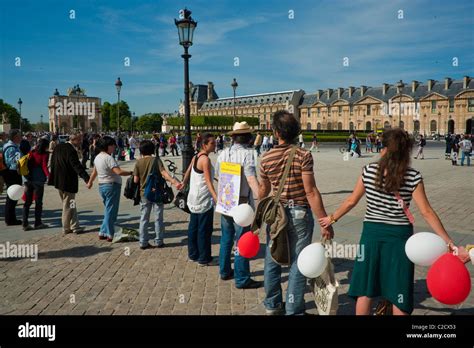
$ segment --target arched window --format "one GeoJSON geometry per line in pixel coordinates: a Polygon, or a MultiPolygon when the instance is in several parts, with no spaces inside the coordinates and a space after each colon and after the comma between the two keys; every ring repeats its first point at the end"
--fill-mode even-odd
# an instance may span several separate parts
{"type": "Polygon", "coordinates": [[[311,124],[309,121],[307,124],[307,130],[311,130],[311,124]]]}
{"type": "Polygon", "coordinates": [[[384,128],[386,129],[390,128],[390,123],[387,121],[385,121],[384,124],[384,128]]]}
{"type": "Polygon", "coordinates": [[[321,124],[319,121],[317,124],[317,130],[321,130],[321,124]]]}
{"type": "Polygon", "coordinates": [[[430,132],[436,132],[437,130],[437,122],[434,120],[433,119],[430,123],[430,132]]]}
{"type": "Polygon", "coordinates": [[[414,123],[414,130],[415,132],[419,132],[420,128],[420,122],[417,120],[415,120],[414,123]]]}
{"type": "Polygon", "coordinates": [[[400,128],[403,129],[404,129],[404,122],[402,121],[400,121],[400,128]]]}
{"type": "Polygon", "coordinates": [[[327,130],[332,130],[332,124],[333,123],[329,122],[327,124],[327,130]]]}
{"type": "Polygon", "coordinates": [[[372,122],[368,121],[366,123],[366,131],[371,131],[372,127],[371,128],[371,123],[372,122]]]}
{"type": "Polygon", "coordinates": [[[354,123],[352,122],[349,123],[349,128],[351,131],[354,130],[354,123]]]}
{"type": "Polygon", "coordinates": [[[337,130],[342,130],[343,127],[342,122],[338,122],[337,128],[339,129],[337,130]]]}

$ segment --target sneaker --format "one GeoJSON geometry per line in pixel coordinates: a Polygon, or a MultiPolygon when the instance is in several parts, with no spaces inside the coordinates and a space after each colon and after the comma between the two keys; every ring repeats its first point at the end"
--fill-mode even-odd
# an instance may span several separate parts
{"type": "Polygon", "coordinates": [[[188,257],[188,262],[198,262],[198,260],[194,260],[188,257]]]}
{"type": "Polygon", "coordinates": [[[63,230],[63,234],[66,235],[72,233],[72,230],[63,230]]]}
{"type": "Polygon", "coordinates": [[[103,235],[99,235],[99,240],[106,240],[107,238],[107,237],[103,235]]]}
{"type": "Polygon", "coordinates": [[[25,231],[29,231],[34,230],[34,229],[35,228],[30,225],[26,225],[28,226],[23,226],[23,230],[25,231]]]}
{"type": "Polygon", "coordinates": [[[73,230],[73,233],[78,234],[79,234],[85,231],[85,228],[83,227],[78,227],[77,229],[73,230]]]}
{"type": "Polygon", "coordinates": [[[35,225],[35,229],[39,230],[40,229],[45,229],[50,227],[46,224],[42,223],[38,225],[35,225]]]}
{"type": "Polygon", "coordinates": [[[113,240],[113,238],[108,237],[106,238],[107,242],[112,242],[113,240]]]}
{"type": "Polygon", "coordinates": [[[151,249],[149,248],[154,248],[154,246],[148,243],[148,244],[143,246],[141,245],[140,244],[140,249],[142,250],[151,249]]]}
{"type": "Polygon", "coordinates": [[[285,314],[285,310],[283,308],[279,307],[280,308],[268,309],[270,308],[265,308],[265,311],[266,315],[273,316],[279,315],[283,315],[285,314]]]}
{"type": "Polygon", "coordinates": [[[246,285],[239,287],[240,286],[236,286],[236,288],[241,289],[256,289],[261,287],[262,286],[262,282],[258,281],[255,281],[251,279],[245,284],[246,285]]]}
{"type": "Polygon", "coordinates": [[[230,280],[234,278],[234,272],[235,271],[231,270],[230,274],[226,276],[221,275],[220,278],[225,281],[230,280]]]}
{"type": "Polygon", "coordinates": [[[209,266],[217,266],[219,264],[218,261],[219,260],[213,259],[212,260],[206,263],[198,263],[198,265],[202,267],[209,266]]]}
{"type": "Polygon", "coordinates": [[[165,246],[164,242],[158,242],[160,243],[156,243],[156,248],[164,248],[165,246]]]}

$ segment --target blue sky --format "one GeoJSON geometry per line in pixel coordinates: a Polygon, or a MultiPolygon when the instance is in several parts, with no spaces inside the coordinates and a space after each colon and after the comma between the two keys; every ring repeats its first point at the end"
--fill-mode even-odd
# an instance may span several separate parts
{"type": "Polygon", "coordinates": [[[38,123],[40,114],[47,115],[47,100],[56,87],[63,93],[78,82],[88,95],[101,97],[103,101],[116,101],[115,79],[120,76],[123,82],[122,97],[138,115],[148,112],[174,112],[183,96],[183,62],[173,19],[177,18],[179,9],[187,6],[198,23],[191,49],[190,80],[195,84],[213,81],[219,97],[232,96],[231,79],[237,78],[239,85],[237,94],[250,94],[303,88],[307,93],[319,89],[366,85],[373,86],[399,81],[442,79],[447,76],[459,79],[465,75],[474,76],[474,1],[418,0],[414,1],[346,0],[251,1],[203,0],[182,1],[178,0],[129,1],[121,0],[61,0],[0,0],[0,98],[15,106],[19,97],[23,99],[22,115],[38,123]],[[131,67],[124,67],[124,57],[130,57],[131,67]],[[15,57],[21,57],[21,67],[15,67],[15,57]],[[343,67],[343,57],[349,57],[349,67],[343,67]],[[76,19],[69,19],[69,10],[75,10],[76,19]],[[459,66],[452,66],[453,56],[458,58],[459,66]],[[239,57],[240,66],[234,67],[234,57],[239,57]],[[403,19],[398,19],[398,10],[403,10],[403,19]],[[289,10],[294,11],[294,19],[289,18],[289,10]]]}

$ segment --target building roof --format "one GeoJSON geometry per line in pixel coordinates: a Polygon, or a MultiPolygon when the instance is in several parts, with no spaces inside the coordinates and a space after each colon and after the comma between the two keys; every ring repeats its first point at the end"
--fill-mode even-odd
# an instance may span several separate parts
{"type": "MultiPolygon", "coordinates": [[[[206,102],[208,98],[207,93],[208,87],[209,86],[201,84],[197,84],[199,85],[193,85],[190,92],[192,102],[196,102],[201,104],[205,102],[206,102]]],[[[213,88],[213,99],[217,99],[219,97],[218,96],[213,88]]]]}
{"type": "MultiPolygon", "coordinates": [[[[361,87],[354,87],[354,89],[351,97],[349,97],[349,88],[344,88],[340,98],[338,98],[338,89],[333,89],[328,97],[328,90],[322,90],[322,93],[318,99],[317,93],[305,94],[300,107],[309,107],[320,101],[328,106],[340,99],[353,104],[365,97],[370,96],[378,99],[387,102],[394,97],[398,96],[397,88],[396,85],[389,85],[384,96],[383,91],[383,86],[377,87],[367,87],[362,97],[361,94],[361,87]]],[[[403,95],[411,97],[416,101],[434,92],[451,99],[464,90],[474,89],[474,79],[470,78],[466,89],[463,89],[463,80],[451,80],[448,89],[445,89],[445,80],[438,81],[433,80],[431,91],[428,91],[428,82],[424,83],[418,82],[418,86],[413,93],[412,88],[412,82],[406,82],[402,91],[403,95]]]]}
{"type": "MultiPolygon", "coordinates": [[[[264,93],[249,95],[235,96],[235,106],[250,105],[257,105],[277,103],[285,103],[291,101],[295,92],[302,92],[302,90],[291,90],[287,91],[273,92],[268,93],[264,93]]],[[[233,97],[227,97],[209,101],[207,101],[202,105],[201,110],[212,109],[217,108],[228,107],[233,106],[233,97]]]]}

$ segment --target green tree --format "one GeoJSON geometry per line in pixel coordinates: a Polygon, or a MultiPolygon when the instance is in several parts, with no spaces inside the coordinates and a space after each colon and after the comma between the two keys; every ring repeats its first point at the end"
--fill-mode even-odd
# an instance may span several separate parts
{"type": "Polygon", "coordinates": [[[6,115],[6,117],[11,126],[12,129],[18,129],[19,127],[20,114],[16,108],[0,99],[0,117],[4,112],[6,115]]]}
{"type": "MultiPolygon", "coordinates": [[[[131,128],[131,118],[132,116],[128,106],[127,102],[123,101],[120,101],[120,121],[119,125],[121,130],[130,130],[131,128]]],[[[113,131],[117,129],[117,103],[110,105],[110,126],[109,130],[113,131]]]]}
{"type": "Polygon", "coordinates": [[[107,131],[111,129],[110,125],[111,113],[111,105],[110,103],[106,101],[102,106],[101,108],[102,122],[102,126],[103,130],[107,131]]]}
{"type": "Polygon", "coordinates": [[[134,124],[134,129],[136,129],[140,131],[155,132],[161,132],[163,120],[162,116],[158,113],[149,113],[139,117],[137,121],[134,124]]]}

